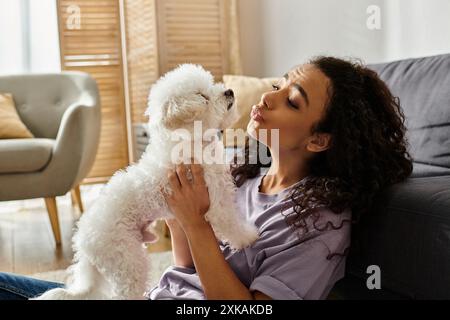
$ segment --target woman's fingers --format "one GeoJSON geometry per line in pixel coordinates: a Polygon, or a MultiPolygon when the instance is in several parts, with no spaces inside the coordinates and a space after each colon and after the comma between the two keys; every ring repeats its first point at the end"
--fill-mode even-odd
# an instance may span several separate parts
{"type": "Polygon", "coordinates": [[[193,178],[193,182],[196,184],[205,184],[205,182],[203,172],[203,167],[199,164],[191,164],[191,170],[193,178]]]}
{"type": "Polygon", "coordinates": [[[173,191],[178,190],[181,188],[181,184],[176,171],[172,171],[172,170],[168,172],[168,180],[169,184],[173,191]]]}
{"type": "Polygon", "coordinates": [[[189,180],[187,176],[187,172],[188,170],[185,164],[182,163],[176,166],[176,172],[178,176],[181,186],[185,186],[189,184],[190,184],[189,180]]]}
{"type": "Polygon", "coordinates": [[[192,164],[186,165],[182,163],[175,166],[175,171],[170,171],[168,175],[169,181],[170,186],[175,190],[179,190],[184,186],[188,186],[192,184],[192,183],[197,184],[205,184],[203,173],[203,167],[199,164],[192,164]]]}

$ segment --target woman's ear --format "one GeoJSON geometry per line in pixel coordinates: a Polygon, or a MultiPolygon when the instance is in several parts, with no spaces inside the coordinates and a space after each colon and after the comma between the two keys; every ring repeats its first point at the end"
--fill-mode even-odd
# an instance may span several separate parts
{"type": "Polygon", "coordinates": [[[315,133],[310,137],[308,139],[308,143],[307,141],[306,149],[311,152],[319,152],[327,150],[330,147],[331,143],[331,134],[325,133],[315,133]]]}

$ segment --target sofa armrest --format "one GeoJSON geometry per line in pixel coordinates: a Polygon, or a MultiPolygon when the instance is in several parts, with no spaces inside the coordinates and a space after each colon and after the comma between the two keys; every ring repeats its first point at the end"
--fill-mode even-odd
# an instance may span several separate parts
{"type": "Polygon", "coordinates": [[[46,169],[47,170],[55,171],[52,173],[61,178],[59,183],[63,189],[69,190],[83,179],[91,168],[95,158],[99,142],[100,132],[100,107],[96,99],[83,99],[74,103],[66,109],[61,121],[52,155],[52,159],[46,169]]]}

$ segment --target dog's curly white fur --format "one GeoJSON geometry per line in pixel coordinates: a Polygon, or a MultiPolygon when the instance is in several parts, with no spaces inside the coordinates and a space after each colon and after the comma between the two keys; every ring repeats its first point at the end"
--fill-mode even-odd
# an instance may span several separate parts
{"type": "MultiPolygon", "coordinates": [[[[235,118],[234,97],[220,84],[215,84],[211,74],[198,65],[184,64],[162,76],[150,91],[148,108],[146,112],[150,117],[149,130],[151,141],[139,162],[115,173],[108,183],[103,189],[99,198],[78,222],[78,227],[73,239],[73,245],[75,253],[74,262],[69,269],[71,275],[69,281],[64,289],[52,289],[36,299],[142,299],[147,286],[148,258],[142,242],[153,237],[145,230],[149,223],[157,219],[173,217],[168,208],[161,191],[170,192],[167,179],[167,171],[174,168],[176,162],[187,162],[181,156],[174,161],[172,148],[181,141],[174,141],[173,137],[181,127],[179,138],[190,144],[195,140],[200,138],[203,148],[207,144],[201,137],[194,135],[193,128],[194,121],[201,121],[203,130],[214,128],[225,129],[235,118]]],[[[227,164],[203,164],[204,176],[209,191],[210,207],[204,218],[210,222],[217,237],[237,250],[249,245],[258,238],[257,229],[239,216],[235,203],[235,187],[227,164]]],[[[222,143],[217,139],[211,143],[222,143]]]]}

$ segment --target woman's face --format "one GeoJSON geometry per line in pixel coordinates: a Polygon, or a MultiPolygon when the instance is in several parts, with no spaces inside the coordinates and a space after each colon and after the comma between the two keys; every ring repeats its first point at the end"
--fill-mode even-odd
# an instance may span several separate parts
{"type": "Polygon", "coordinates": [[[329,80],[319,69],[314,66],[309,64],[305,64],[290,71],[274,86],[273,90],[263,94],[259,103],[252,107],[251,118],[247,128],[247,131],[249,135],[270,147],[275,143],[271,141],[271,129],[279,129],[279,148],[285,150],[296,150],[300,148],[306,150],[313,152],[325,150],[330,140],[322,135],[319,136],[311,136],[311,129],[314,124],[319,121],[324,113],[328,97],[327,89],[329,84],[329,80]],[[267,132],[267,139],[264,139],[263,130],[267,132]],[[322,140],[323,137],[327,141],[318,141],[317,139],[322,140]]]}

